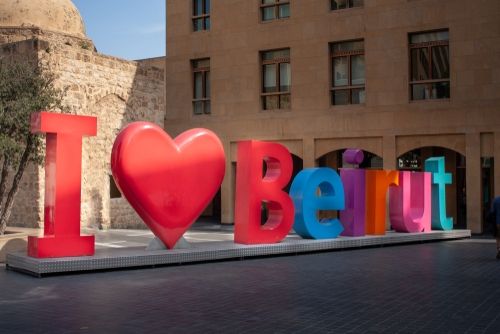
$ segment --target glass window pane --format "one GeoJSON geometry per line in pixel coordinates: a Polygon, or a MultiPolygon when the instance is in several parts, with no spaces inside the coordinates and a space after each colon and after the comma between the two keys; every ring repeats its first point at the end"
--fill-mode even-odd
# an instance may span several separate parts
{"type": "Polygon", "coordinates": [[[430,97],[429,85],[425,84],[415,84],[413,85],[412,86],[412,99],[415,100],[422,100],[429,99],[430,97]]]}
{"type": "Polygon", "coordinates": [[[273,55],[275,54],[271,51],[266,51],[268,52],[263,52],[262,55],[262,59],[265,60],[273,60],[273,55]]]}
{"type": "Polygon", "coordinates": [[[210,12],[210,0],[205,0],[205,9],[204,7],[205,14],[209,14],[210,12]]]}
{"type": "Polygon", "coordinates": [[[211,106],[210,101],[204,101],[204,113],[207,114],[211,114],[211,106]]]}
{"type": "Polygon", "coordinates": [[[448,41],[449,39],[449,32],[447,31],[436,31],[438,32],[420,33],[416,34],[412,34],[410,37],[410,43],[420,43],[434,41],[448,41]]]}
{"type": "Polygon", "coordinates": [[[210,60],[208,59],[203,59],[199,60],[194,60],[193,63],[193,68],[197,69],[210,67],[210,60]]]}
{"type": "Polygon", "coordinates": [[[448,41],[449,39],[449,31],[447,30],[445,31],[443,31],[435,32],[433,36],[435,39],[433,40],[442,41],[448,41]]]}
{"type": "Polygon", "coordinates": [[[338,43],[334,43],[332,46],[332,53],[338,52],[353,51],[363,51],[364,49],[364,42],[363,40],[360,40],[356,41],[351,41],[338,43]]]}
{"type": "Polygon", "coordinates": [[[277,91],[276,64],[268,64],[270,65],[265,65],[263,66],[264,70],[263,78],[264,88],[264,93],[275,92],[277,91]]]}
{"type": "Polygon", "coordinates": [[[349,104],[349,90],[336,90],[332,92],[332,104],[335,105],[345,105],[349,104]]]}
{"type": "Polygon", "coordinates": [[[333,86],[335,87],[348,85],[348,58],[346,57],[337,57],[333,59],[333,86]]]}
{"type": "Polygon", "coordinates": [[[279,109],[279,96],[277,95],[273,95],[275,96],[267,96],[263,97],[264,106],[264,110],[268,110],[279,109]]]}
{"type": "Polygon", "coordinates": [[[211,94],[210,79],[210,72],[205,72],[205,98],[210,98],[211,94]]]}
{"type": "Polygon", "coordinates": [[[432,48],[432,79],[446,79],[450,77],[449,68],[449,50],[448,46],[437,46],[432,48]]]}
{"type": "Polygon", "coordinates": [[[197,19],[193,20],[194,31],[199,31],[203,30],[203,19],[201,18],[199,19],[197,19]]]}
{"type": "Polygon", "coordinates": [[[332,0],[331,4],[331,8],[332,10],[343,9],[347,8],[347,0],[332,0]]]}
{"type": "Polygon", "coordinates": [[[196,101],[198,102],[193,102],[193,113],[197,115],[202,114],[203,112],[203,102],[201,101],[196,101]]]}
{"type": "Polygon", "coordinates": [[[290,9],[289,4],[279,5],[279,18],[288,18],[290,15],[290,9]]]}
{"type": "Polygon", "coordinates": [[[276,0],[262,0],[262,4],[272,4],[276,3],[276,0]]]}
{"type": "Polygon", "coordinates": [[[291,98],[290,94],[284,94],[280,96],[280,109],[290,109],[291,105],[290,100],[291,102],[291,98]]]}
{"type": "Polygon", "coordinates": [[[411,49],[411,57],[412,77],[412,81],[425,80],[430,79],[429,74],[429,61],[428,48],[421,48],[417,49],[411,49]]]}
{"type": "Polygon", "coordinates": [[[289,58],[290,56],[290,50],[288,49],[280,49],[282,50],[269,51],[263,52],[262,55],[262,59],[265,60],[276,60],[279,58],[289,58]]]}
{"type": "Polygon", "coordinates": [[[194,16],[198,16],[203,14],[203,1],[201,0],[194,0],[193,3],[193,14],[194,16]]]}
{"type": "Polygon", "coordinates": [[[450,87],[449,82],[438,82],[440,83],[436,83],[432,84],[432,91],[431,98],[434,99],[438,99],[449,98],[450,96],[450,87]]]}
{"type": "Polygon", "coordinates": [[[263,21],[267,21],[272,20],[276,18],[275,15],[275,8],[273,7],[264,7],[266,8],[262,8],[262,19],[263,21]]]}
{"type": "Polygon", "coordinates": [[[290,50],[288,49],[280,49],[282,50],[278,50],[271,52],[273,53],[273,57],[274,59],[281,58],[289,58],[290,56],[290,50]]]}
{"type": "Polygon", "coordinates": [[[365,89],[353,89],[351,94],[351,98],[352,104],[361,104],[365,103],[365,89]]]}
{"type": "Polygon", "coordinates": [[[205,25],[205,30],[210,30],[210,23],[211,25],[210,17],[206,17],[205,19],[204,17],[205,25]]]}
{"type": "Polygon", "coordinates": [[[290,91],[291,81],[291,67],[289,63],[280,63],[280,92],[286,92],[290,91]]]}
{"type": "Polygon", "coordinates": [[[352,71],[351,76],[351,84],[354,85],[364,85],[365,83],[365,68],[364,55],[359,55],[355,56],[351,56],[351,70],[352,71]]]}
{"type": "Polygon", "coordinates": [[[201,72],[197,72],[195,73],[194,74],[194,99],[199,99],[203,98],[203,76],[201,72]]]}

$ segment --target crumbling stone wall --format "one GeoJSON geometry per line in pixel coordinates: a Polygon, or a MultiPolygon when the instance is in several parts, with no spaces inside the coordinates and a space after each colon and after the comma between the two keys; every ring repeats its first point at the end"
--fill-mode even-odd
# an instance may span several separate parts
{"type": "MultiPolygon", "coordinates": [[[[32,50],[21,49],[23,53],[31,52],[36,54],[41,63],[57,75],[57,86],[67,90],[65,103],[73,114],[93,116],[98,117],[98,136],[84,139],[82,163],[82,210],[81,219],[83,227],[108,228],[140,228],[144,225],[127,202],[123,199],[110,200],[110,159],[113,142],[120,130],[132,121],[149,121],[162,126],[164,121],[165,100],[164,95],[164,70],[139,63],[102,55],[77,43],[66,43],[64,39],[53,39],[41,33],[32,44],[32,50]]],[[[17,199],[11,221],[11,225],[31,226],[40,225],[43,214],[43,191],[44,179],[43,168],[33,168],[23,179],[22,189],[17,199]],[[25,202],[34,207],[31,213],[27,215],[25,202]],[[36,220],[36,224],[31,223],[36,220]]],[[[9,52],[19,52],[19,46],[11,42],[11,48],[16,50],[9,52]]]]}
{"type": "Polygon", "coordinates": [[[91,39],[76,36],[48,31],[35,27],[21,27],[17,28],[11,27],[0,27],[0,45],[1,45],[30,40],[38,40],[39,38],[43,38],[43,40],[50,41],[52,45],[65,45],[95,51],[95,47],[91,39]]]}

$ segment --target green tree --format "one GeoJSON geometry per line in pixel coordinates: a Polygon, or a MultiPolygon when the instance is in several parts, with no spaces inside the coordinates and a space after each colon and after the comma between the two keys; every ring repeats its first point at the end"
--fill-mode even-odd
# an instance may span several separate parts
{"type": "Polygon", "coordinates": [[[7,222],[11,214],[15,197],[19,189],[19,184],[26,168],[30,162],[40,165],[43,161],[43,141],[41,136],[32,134],[30,130],[30,121],[32,113],[45,110],[64,110],[62,102],[64,95],[64,91],[54,86],[55,77],[53,73],[36,64],[25,61],[0,59],[0,166],[1,170],[0,181],[0,235],[5,233],[7,222]]]}

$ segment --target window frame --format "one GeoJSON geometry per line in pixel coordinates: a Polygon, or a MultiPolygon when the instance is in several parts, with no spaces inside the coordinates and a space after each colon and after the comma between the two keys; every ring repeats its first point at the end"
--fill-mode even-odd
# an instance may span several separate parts
{"type": "MultiPolygon", "coordinates": [[[[200,0],[198,1],[202,1],[202,14],[200,15],[195,15],[196,6],[195,5],[195,1],[197,0],[192,0],[191,2],[192,8],[192,12],[191,10],[192,16],[192,26],[193,32],[208,31],[210,31],[211,23],[210,21],[210,23],[207,29],[207,21],[209,20],[211,21],[210,12],[210,10],[207,14],[205,11],[206,7],[206,2],[212,0],[200,0]],[[198,30],[195,29],[196,26],[194,22],[198,20],[202,20],[202,28],[198,30]]],[[[211,11],[211,3],[210,5],[210,9],[211,11]]]]}
{"type": "MultiPolygon", "coordinates": [[[[364,39],[355,39],[351,40],[333,42],[329,43],[330,63],[330,76],[331,80],[330,85],[330,106],[362,105],[367,102],[352,104],[352,91],[356,89],[362,89],[366,92],[366,69],[365,72],[365,83],[362,85],[352,85],[352,62],[351,57],[356,56],[362,55],[365,57],[364,39]],[[334,62],[335,58],[342,58],[347,56],[348,62],[348,85],[342,86],[334,86],[334,80],[335,82],[334,73],[334,62]],[[363,50],[354,50],[333,52],[332,49],[335,44],[349,43],[350,42],[363,42],[363,50]],[[335,91],[348,91],[349,98],[347,104],[334,104],[334,95],[335,91]]],[[[365,64],[365,70],[366,68],[366,62],[365,64]]]]}
{"type": "Polygon", "coordinates": [[[290,15],[286,17],[280,17],[279,14],[279,7],[288,4],[290,10],[291,3],[290,5],[290,0],[274,0],[274,3],[270,4],[264,4],[263,1],[265,0],[259,0],[260,6],[260,20],[262,23],[266,23],[271,22],[278,20],[284,20],[289,19],[290,15]],[[270,20],[264,20],[264,8],[274,7],[274,10],[275,18],[270,20]]]}
{"type": "Polygon", "coordinates": [[[365,4],[364,5],[364,0],[363,1],[363,5],[361,6],[353,6],[355,5],[349,6],[349,4],[354,0],[346,0],[347,2],[347,7],[345,8],[334,9],[333,6],[333,1],[335,0],[330,0],[330,11],[334,12],[347,10],[360,8],[364,8],[365,4]]]}
{"type": "Polygon", "coordinates": [[[291,70],[291,63],[290,48],[279,48],[270,50],[260,51],[261,77],[261,110],[265,111],[272,110],[291,110],[291,97],[292,85],[290,84],[290,90],[286,91],[281,91],[281,75],[280,64],[289,64],[290,68],[290,83],[291,83],[291,79],[292,75],[291,70]],[[264,69],[266,65],[276,65],[275,75],[276,79],[276,84],[277,92],[265,92],[265,86],[264,88],[265,80],[265,73],[264,69]],[[289,55],[288,57],[281,57],[275,58],[271,60],[264,60],[264,54],[270,52],[276,52],[288,49],[289,55]],[[266,109],[266,105],[265,100],[269,96],[278,96],[278,108],[272,109],[266,109]],[[288,108],[281,108],[281,96],[285,95],[289,95],[290,99],[289,106],[288,108]]]}
{"type": "MultiPolygon", "coordinates": [[[[193,115],[199,116],[200,115],[211,115],[211,96],[207,96],[207,82],[210,86],[210,82],[207,78],[207,73],[210,74],[210,62],[210,58],[200,58],[191,60],[192,84],[192,103],[193,115]],[[196,98],[196,73],[202,73],[202,98],[196,98]],[[196,111],[195,104],[202,101],[202,113],[195,113],[195,109],[196,111]],[[195,63],[200,61],[208,61],[209,65],[202,67],[195,67],[195,63]],[[209,112],[206,111],[207,104],[210,105],[209,112]]],[[[211,92],[211,86],[210,89],[211,92]]]]}
{"type": "Polygon", "coordinates": [[[408,62],[409,70],[408,74],[409,90],[409,99],[411,102],[420,101],[436,101],[449,100],[451,97],[451,67],[450,56],[449,29],[438,29],[429,31],[413,32],[408,34],[408,62]],[[448,57],[449,75],[447,79],[432,79],[433,58],[432,49],[434,47],[438,47],[440,46],[444,46],[448,47],[448,57]],[[427,67],[427,73],[430,79],[422,80],[413,80],[413,73],[412,50],[416,49],[427,49],[429,56],[429,63],[427,67]],[[449,91],[449,96],[442,98],[434,98],[414,99],[413,92],[413,85],[426,85],[428,90],[432,92],[432,85],[436,83],[448,83],[449,91]],[[440,32],[448,32],[448,40],[429,41],[417,43],[411,43],[411,37],[415,35],[433,33],[437,33],[440,32]]]}

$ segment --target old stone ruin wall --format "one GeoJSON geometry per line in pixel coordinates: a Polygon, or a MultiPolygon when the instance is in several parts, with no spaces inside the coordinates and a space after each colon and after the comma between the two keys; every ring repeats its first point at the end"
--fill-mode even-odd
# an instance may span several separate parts
{"type": "MultiPolygon", "coordinates": [[[[19,186],[19,190],[15,198],[14,204],[10,218],[7,226],[26,227],[35,228],[42,227],[41,223],[43,219],[44,212],[43,207],[43,184],[40,183],[44,177],[43,170],[44,169],[30,163],[24,172],[19,186]]],[[[6,61],[13,60],[21,60],[36,63],[38,57],[37,52],[40,48],[44,49],[48,47],[48,43],[40,41],[36,39],[28,39],[23,35],[17,39],[9,35],[3,35],[6,29],[0,29],[0,57],[6,61]]],[[[15,172],[14,170],[10,172],[10,177],[7,184],[7,189],[10,189],[15,172]]]]}
{"type": "MultiPolygon", "coordinates": [[[[164,70],[146,65],[103,55],[78,45],[48,41],[48,45],[38,42],[38,47],[33,49],[42,64],[58,75],[57,85],[67,90],[65,102],[72,114],[94,116],[98,117],[98,136],[84,139],[82,163],[82,192],[81,221],[83,227],[100,228],[145,228],[144,224],[127,202],[121,197],[111,199],[112,180],[110,165],[111,150],[116,135],[129,123],[135,121],[150,121],[163,127],[165,106],[164,91],[164,70]]],[[[44,169],[32,167],[30,171],[23,179],[23,186],[16,200],[15,208],[10,225],[41,227],[43,214],[44,180],[44,169]],[[26,212],[27,207],[32,209],[26,212]]]]}
{"type": "MultiPolygon", "coordinates": [[[[85,38],[43,30],[36,27],[0,27],[0,45],[11,44],[6,46],[9,48],[15,47],[15,43],[19,42],[36,40],[50,41],[50,45],[46,45],[45,50],[48,47],[55,45],[65,45],[92,51],[95,51],[95,47],[91,39],[85,38]]],[[[7,52],[12,52],[12,50],[7,52]]]]}

